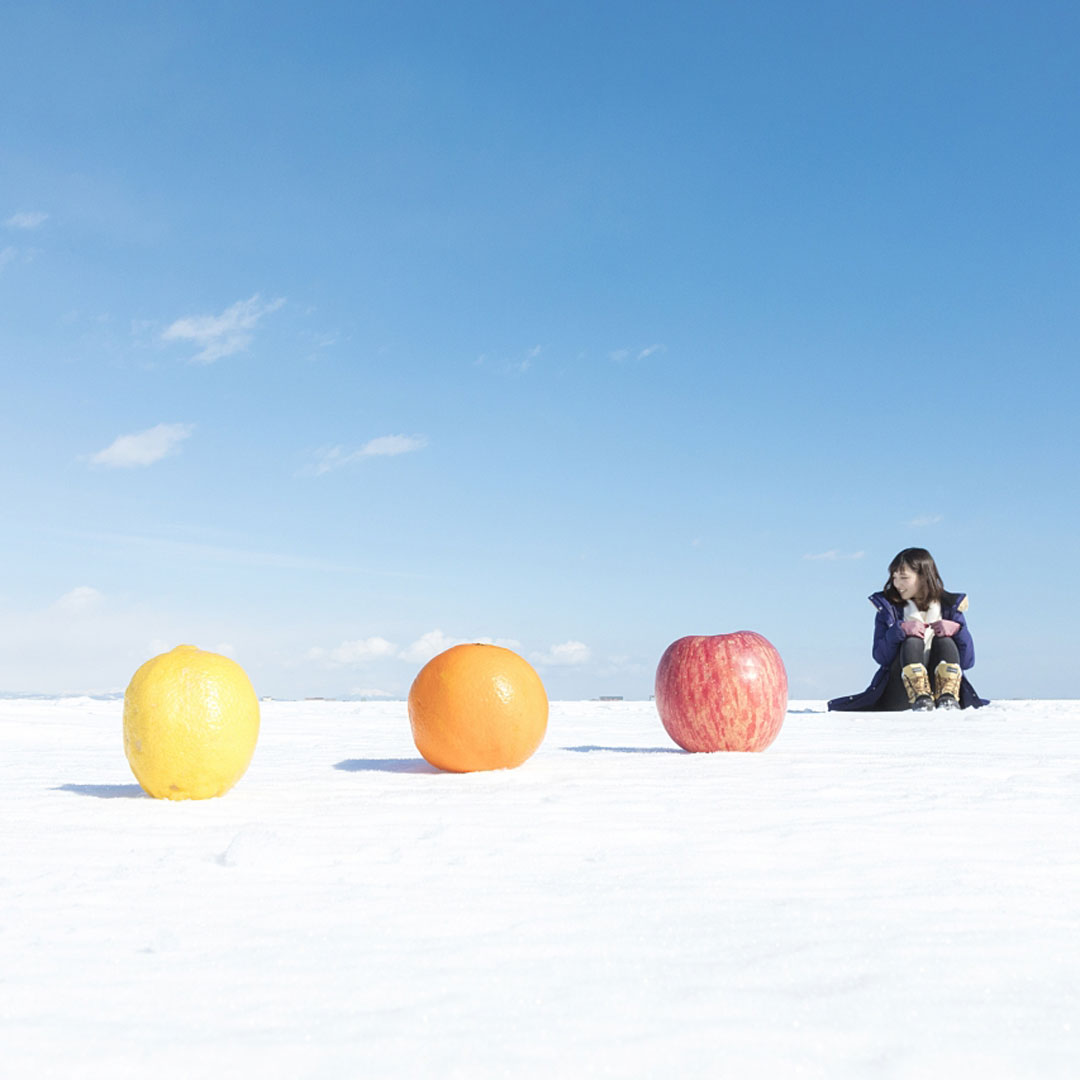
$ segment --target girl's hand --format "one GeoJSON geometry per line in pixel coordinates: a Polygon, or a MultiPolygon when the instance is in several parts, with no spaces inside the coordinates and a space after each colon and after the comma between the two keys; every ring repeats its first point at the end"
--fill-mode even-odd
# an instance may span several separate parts
{"type": "Polygon", "coordinates": [[[945,637],[952,637],[960,631],[960,623],[950,620],[939,620],[930,626],[934,631],[935,635],[945,637]]]}
{"type": "Polygon", "coordinates": [[[901,630],[904,630],[906,636],[911,637],[924,638],[926,629],[926,624],[919,620],[906,620],[900,623],[901,630]]]}

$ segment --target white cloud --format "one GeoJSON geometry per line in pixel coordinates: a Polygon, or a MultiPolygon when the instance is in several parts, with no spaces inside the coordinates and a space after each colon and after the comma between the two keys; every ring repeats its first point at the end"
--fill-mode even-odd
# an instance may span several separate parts
{"type": "Polygon", "coordinates": [[[143,467],[156,463],[173,452],[194,431],[194,425],[181,423],[159,424],[143,432],[120,436],[108,447],[92,456],[90,460],[93,464],[120,468],[143,467]]]}
{"type": "Polygon", "coordinates": [[[105,598],[99,590],[89,586],[78,586],[59,598],[54,605],[57,611],[70,615],[76,615],[92,611],[98,608],[105,598]]]}
{"type": "Polygon", "coordinates": [[[369,638],[343,642],[338,646],[326,653],[317,649],[311,651],[312,659],[325,659],[333,665],[348,666],[363,664],[372,660],[396,655],[397,646],[385,638],[374,636],[369,638]]]}
{"type": "Polygon", "coordinates": [[[832,549],[821,553],[810,553],[802,555],[804,560],[819,561],[854,560],[862,559],[865,555],[865,551],[858,551],[850,553],[843,553],[835,549],[832,549]]]}
{"type": "Polygon", "coordinates": [[[545,652],[532,654],[531,659],[536,663],[542,666],[578,666],[588,663],[592,655],[591,650],[587,644],[577,641],[571,640],[563,643],[553,645],[545,652]]]}
{"type": "Polygon", "coordinates": [[[391,435],[374,438],[364,445],[357,453],[360,457],[373,456],[393,456],[422,449],[427,445],[427,439],[422,436],[391,435]]]}
{"type": "Polygon", "coordinates": [[[630,360],[643,361],[653,356],[667,351],[667,345],[656,343],[634,350],[623,348],[617,349],[608,353],[608,359],[615,363],[624,363],[630,360]]]}
{"type": "Polygon", "coordinates": [[[36,229],[48,219],[49,214],[41,211],[23,211],[14,214],[3,223],[8,227],[26,230],[36,229]]]}
{"type": "Polygon", "coordinates": [[[428,440],[424,435],[389,435],[373,438],[356,450],[349,451],[339,446],[320,451],[316,462],[303,471],[309,475],[321,475],[371,457],[395,456],[421,450],[427,446],[428,440]]]}
{"type": "Polygon", "coordinates": [[[10,263],[14,261],[17,255],[17,249],[12,246],[8,246],[0,250],[0,270],[2,270],[10,263]]]}
{"type": "MultiPolygon", "coordinates": [[[[0,690],[50,694],[123,692],[135,671],[147,660],[185,642],[233,656],[232,635],[222,629],[222,611],[204,611],[201,615],[180,617],[148,606],[146,596],[134,603],[84,584],[49,602],[22,609],[0,606],[0,690]]],[[[235,642],[245,653],[263,653],[263,662],[278,678],[278,668],[266,659],[270,647],[256,648],[249,642],[235,642]]],[[[256,671],[248,670],[258,690],[261,681],[256,671]]]]}
{"type": "Polygon", "coordinates": [[[474,366],[485,367],[493,371],[499,371],[515,375],[522,375],[528,372],[532,367],[534,362],[541,356],[543,349],[542,345],[538,344],[529,348],[522,353],[508,358],[498,359],[493,358],[486,353],[479,354],[473,362],[474,366]]]}
{"type": "Polygon", "coordinates": [[[440,653],[455,645],[465,643],[465,639],[452,638],[438,628],[424,634],[410,645],[401,651],[399,658],[416,663],[425,663],[440,653]]]}
{"type": "Polygon", "coordinates": [[[310,333],[305,336],[310,350],[305,359],[310,363],[318,362],[320,351],[331,349],[337,345],[342,339],[340,334],[336,332],[327,332],[323,333],[310,333]]]}
{"type": "Polygon", "coordinates": [[[515,651],[520,651],[521,643],[515,639],[502,638],[494,639],[489,637],[459,638],[449,636],[440,629],[436,629],[423,635],[399,653],[400,659],[415,663],[425,663],[437,655],[456,645],[463,644],[482,644],[495,645],[515,651]]]}
{"type": "MultiPolygon", "coordinates": [[[[415,665],[422,665],[451,647],[462,644],[481,644],[496,645],[515,651],[521,651],[521,643],[515,639],[469,638],[452,637],[438,628],[423,634],[410,644],[402,648],[385,638],[378,636],[344,642],[331,649],[315,647],[308,650],[307,659],[330,667],[360,666],[371,662],[389,660],[403,661],[415,665]]],[[[363,691],[364,694],[374,695],[376,691],[363,691]]]]}
{"type": "Polygon", "coordinates": [[[542,346],[538,344],[528,350],[523,358],[517,361],[511,363],[511,370],[523,374],[531,368],[534,360],[538,359],[542,351],[542,346]]]}
{"type": "Polygon", "coordinates": [[[236,302],[219,315],[188,316],[175,321],[161,334],[164,341],[190,341],[202,347],[202,351],[191,358],[193,363],[208,364],[247,349],[253,339],[253,331],[263,317],[281,308],[286,301],[283,297],[265,303],[258,293],[246,300],[236,302]]]}
{"type": "Polygon", "coordinates": [[[941,513],[932,513],[919,516],[906,523],[910,527],[923,527],[939,523],[945,518],[941,513]]]}

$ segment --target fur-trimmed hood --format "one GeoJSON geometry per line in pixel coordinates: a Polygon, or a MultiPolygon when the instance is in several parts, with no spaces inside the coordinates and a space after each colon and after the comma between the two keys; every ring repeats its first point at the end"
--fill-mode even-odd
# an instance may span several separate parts
{"type": "MultiPolygon", "coordinates": [[[[955,615],[965,613],[970,605],[967,593],[943,591],[940,603],[941,618],[955,619],[955,615]]],[[[872,594],[868,599],[880,612],[890,608],[899,619],[903,618],[903,605],[895,605],[883,591],[872,594]]]]}

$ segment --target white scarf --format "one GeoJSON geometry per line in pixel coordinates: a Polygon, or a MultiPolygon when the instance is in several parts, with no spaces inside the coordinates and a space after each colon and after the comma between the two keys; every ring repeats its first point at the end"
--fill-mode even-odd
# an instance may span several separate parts
{"type": "Polygon", "coordinates": [[[924,639],[924,647],[923,664],[928,661],[932,642],[934,637],[934,631],[930,628],[931,624],[941,619],[941,608],[939,602],[933,601],[929,604],[927,610],[923,611],[919,610],[914,601],[909,599],[904,606],[904,620],[918,620],[924,623],[927,627],[924,639]]]}

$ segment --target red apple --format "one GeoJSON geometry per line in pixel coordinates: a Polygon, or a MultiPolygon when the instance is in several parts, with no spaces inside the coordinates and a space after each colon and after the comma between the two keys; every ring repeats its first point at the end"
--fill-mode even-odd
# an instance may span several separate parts
{"type": "Polygon", "coordinates": [[[657,708],[666,731],[679,746],[692,752],[731,751],[761,751],[768,747],[779,733],[787,708],[787,674],[779,653],[765,637],[749,630],[729,634],[684,637],[671,644],[662,656],[656,673],[655,694],[657,708]]]}

